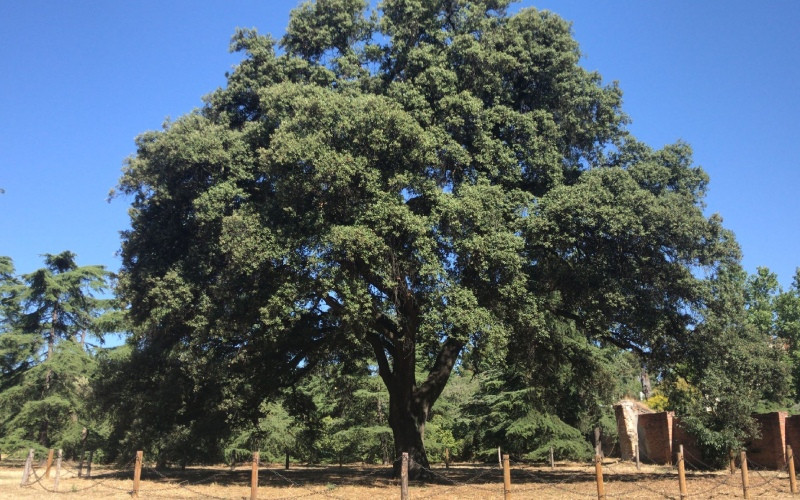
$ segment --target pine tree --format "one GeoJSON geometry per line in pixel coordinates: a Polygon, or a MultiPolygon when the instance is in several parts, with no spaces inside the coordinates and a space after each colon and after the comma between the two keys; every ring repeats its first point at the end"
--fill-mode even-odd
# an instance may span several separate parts
{"type": "Polygon", "coordinates": [[[94,297],[107,289],[110,275],[102,266],[77,267],[74,254],[68,251],[55,255],[45,254],[45,267],[15,279],[9,260],[4,261],[2,276],[3,323],[0,344],[3,362],[3,378],[0,389],[0,446],[12,450],[32,446],[46,449],[57,444],[73,453],[89,418],[90,381],[96,365],[93,354],[86,349],[86,337],[91,335],[102,341],[102,335],[95,322],[111,304],[110,300],[94,297]]]}

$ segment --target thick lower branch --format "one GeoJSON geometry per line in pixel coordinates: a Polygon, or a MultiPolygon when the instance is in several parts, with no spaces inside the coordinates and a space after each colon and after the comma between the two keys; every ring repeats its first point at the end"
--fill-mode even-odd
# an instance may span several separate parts
{"type": "Polygon", "coordinates": [[[436,361],[424,383],[419,388],[417,392],[418,397],[425,402],[426,406],[430,407],[439,397],[449,379],[451,373],[460,353],[464,346],[464,342],[449,338],[443,345],[437,357],[436,361]]]}
{"type": "Polygon", "coordinates": [[[378,365],[379,374],[387,388],[392,388],[392,376],[393,374],[384,349],[383,343],[378,335],[374,333],[367,333],[367,339],[372,347],[375,354],[378,365]]]}

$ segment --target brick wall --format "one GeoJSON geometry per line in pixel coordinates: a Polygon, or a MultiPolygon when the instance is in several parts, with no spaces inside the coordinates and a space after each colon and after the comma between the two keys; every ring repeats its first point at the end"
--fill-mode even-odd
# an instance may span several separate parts
{"type": "MultiPolygon", "coordinates": [[[[658,413],[638,413],[637,433],[640,457],[642,461],[660,464],[672,464],[679,445],[683,444],[687,463],[700,467],[703,461],[710,462],[703,457],[697,445],[696,439],[681,426],[679,418],[673,416],[673,412],[662,412],[658,413]]],[[[773,469],[782,469],[785,465],[785,445],[791,445],[794,451],[796,467],[800,468],[800,415],[788,417],[786,412],[774,412],[767,414],[759,414],[753,415],[760,429],[761,437],[746,444],[747,457],[756,467],[761,466],[773,469]]],[[[620,426],[621,410],[615,408],[620,426]]]]}
{"type": "Polygon", "coordinates": [[[785,465],[784,448],[786,441],[786,412],[771,412],[773,413],[753,415],[759,425],[761,434],[760,438],[752,441],[746,445],[748,460],[751,460],[755,466],[762,466],[777,469],[781,469],[785,465]]]}
{"type": "Polygon", "coordinates": [[[672,430],[673,412],[659,412],[661,413],[643,414],[638,415],[638,432],[640,460],[660,464],[672,464],[672,430]]]}
{"type": "Polygon", "coordinates": [[[786,445],[791,446],[793,454],[795,458],[794,460],[796,468],[800,468],[800,415],[795,415],[791,416],[787,416],[785,420],[785,433],[786,445]]]}
{"type": "Polygon", "coordinates": [[[676,454],[679,449],[680,445],[683,445],[686,465],[687,464],[697,468],[703,468],[705,460],[698,446],[695,438],[687,432],[681,424],[680,417],[673,417],[673,433],[672,448],[676,454]]]}

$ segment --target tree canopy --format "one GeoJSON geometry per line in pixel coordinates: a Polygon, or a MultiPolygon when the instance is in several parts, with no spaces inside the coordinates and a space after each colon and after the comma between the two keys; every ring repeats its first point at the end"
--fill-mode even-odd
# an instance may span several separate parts
{"type": "Polygon", "coordinates": [[[137,347],[186,364],[169,366],[191,376],[188,383],[206,389],[231,420],[251,417],[267,394],[323,361],[372,358],[389,394],[389,420],[398,454],[407,450],[421,467],[428,466],[422,439],[431,410],[459,359],[476,366],[537,361],[528,383],[544,383],[560,358],[591,359],[590,350],[610,345],[647,357],[654,366],[677,362],[713,296],[706,278],[715,276],[721,265],[738,261],[738,248],[718,217],[703,215],[707,174],[692,162],[690,146],[680,142],[655,150],[628,134],[620,89],[580,66],[580,52],[567,22],[550,12],[527,8],[510,15],[507,0],[384,0],[373,14],[365,0],[319,0],[298,6],[281,41],[244,29],[237,31],[230,48],[245,55],[222,87],[207,96],[203,107],[138,138],[117,189],[132,198],[131,229],[123,234],[121,290],[135,325],[137,347]]]}

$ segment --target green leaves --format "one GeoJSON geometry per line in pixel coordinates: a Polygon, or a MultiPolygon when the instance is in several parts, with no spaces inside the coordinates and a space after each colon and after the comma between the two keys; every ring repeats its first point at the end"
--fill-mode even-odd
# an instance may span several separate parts
{"type": "MultiPolygon", "coordinates": [[[[133,196],[131,231],[123,235],[121,290],[136,326],[139,353],[191,361],[188,371],[221,374],[213,390],[236,387],[259,398],[230,398],[228,411],[252,414],[266,395],[319,364],[349,362],[371,351],[392,397],[392,422],[424,422],[454,367],[468,359],[475,366],[506,361],[536,386],[551,377],[543,360],[553,360],[556,380],[571,363],[604,363],[612,346],[641,354],[661,368],[684,358],[682,343],[701,327],[706,309],[718,306],[706,277],[738,259],[738,249],[719,219],[702,214],[707,175],[692,163],[690,147],[680,143],[654,151],[628,134],[620,90],[579,66],[580,51],[567,22],[550,13],[527,8],[508,16],[507,1],[385,0],[374,14],[364,0],[316,0],[294,10],[278,55],[274,40],[247,29],[236,32],[231,49],[244,52],[244,60],[228,77],[228,85],[207,96],[205,107],[140,138],[120,181],[120,191],[133,196]]],[[[601,383],[580,388],[583,397],[610,393],[601,383]]]]}
{"type": "Polygon", "coordinates": [[[373,29],[372,23],[363,17],[368,5],[365,0],[318,0],[314,2],[306,1],[293,11],[284,37],[280,43],[290,54],[316,61],[330,49],[335,49],[340,57],[347,55],[355,44],[369,39],[373,29]]]}

